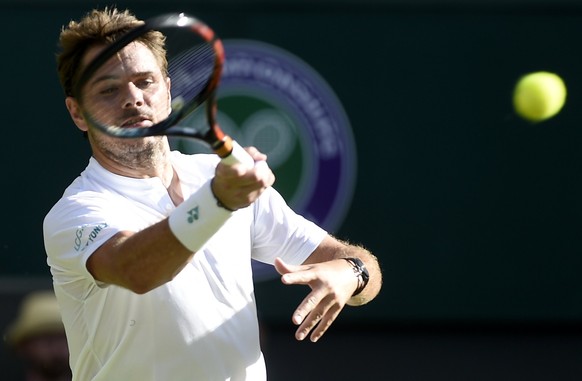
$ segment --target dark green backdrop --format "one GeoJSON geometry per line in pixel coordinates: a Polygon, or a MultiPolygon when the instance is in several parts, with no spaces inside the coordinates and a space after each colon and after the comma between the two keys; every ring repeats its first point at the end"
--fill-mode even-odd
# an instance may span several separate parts
{"type": "MultiPolygon", "coordinates": [[[[117,2],[121,7],[127,4],[143,18],[164,11],[188,11],[206,20],[225,38],[258,39],[281,47],[304,59],[329,82],[345,106],[353,127],[358,149],[358,181],[352,206],[338,236],[365,244],[378,255],[385,271],[384,290],[375,304],[345,313],[343,320],[364,318],[371,322],[404,321],[582,321],[581,238],[582,184],[579,179],[582,168],[581,61],[582,9],[572,1],[568,7],[519,5],[501,6],[471,5],[477,1],[438,6],[418,1],[413,5],[377,1],[361,2],[248,2],[240,1],[216,2],[117,2]],[[512,114],[511,90],[519,75],[536,70],[552,70],[562,75],[569,88],[567,104],[560,116],[539,125],[528,124],[512,114]]],[[[41,227],[43,217],[71,180],[85,167],[89,153],[87,145],[68,118],[55,72],[54,55],[59,29],[64,23],[83,14],[95,2],[0,2],[0,26],[4,41],[0,71],[2,78],[2,196],[4,203],[0,233],[0,277],[47,277],[41,227]]],[[[259,284],[257,294],[264,318],[288,320],[292,309],[306,289],[284,289],[277,281],[259,284]]]]}

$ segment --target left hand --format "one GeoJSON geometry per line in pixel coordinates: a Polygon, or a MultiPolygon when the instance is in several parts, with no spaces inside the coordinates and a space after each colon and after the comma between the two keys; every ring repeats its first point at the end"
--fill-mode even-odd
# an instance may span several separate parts
{"type": "Polygon", "coordinates": [[[305,265],[289,265],[278,257],[274,264],[276,269],[281,275],[282,282],[287,285],[300,284],[309,286],[311,291],[293,313],[292,320],[294,324],[299,325],[295,335],[297,340],[303,340],[311,331],[310,340],[315,343],[327,330],[335,320],[357,287],[358,281],[349,263],[341,258],[325,262],[305,265]]]}

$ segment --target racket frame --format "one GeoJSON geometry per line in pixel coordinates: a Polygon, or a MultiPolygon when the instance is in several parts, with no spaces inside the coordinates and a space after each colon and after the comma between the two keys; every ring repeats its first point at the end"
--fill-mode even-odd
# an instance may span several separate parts
{"type": "Polygon", "coordinates": [[[205,42],[211,46],[215,53],[213,69],[213,74],[196,97],[188,102],[184,106],[172,111],[166,119],[148,128],[125,128],[117,126],[104,126],[96,122],[91,116],[84,113],[84,116],[90,124],[109,135],[122,138],[137,138],[149,136],[163,135],[195,138],[203,141],[210,145],[211,149],[222,158],[228,157],[233,151],[233,146],[237,144],[221,130],[216,121],[217,108],[216,103],[216,92],[220,79],[225,57],[223,44],[211,28],[197,18],[180,13],[166,14],[145,20],[144,23],[130,30],[108,45],[86,66],[73,89],[73,95],[82,106],[83,99],[82,92],[83,88],[99,68],[123,48],[148,32],[166,28],[188,28],[205,42]],[[204,134],[192,127],[178,123],[204,103],[206,103],[206,117],[210,128],[204,134]]]}

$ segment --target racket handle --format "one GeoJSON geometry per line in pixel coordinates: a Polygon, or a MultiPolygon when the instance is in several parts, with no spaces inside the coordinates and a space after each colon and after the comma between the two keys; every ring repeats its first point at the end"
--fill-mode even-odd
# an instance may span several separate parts
{"type": "Polygon", "coordinates": [[[222,158],[222,163],[230,166],[236,164],[243,164],[249,168],[254,167],[255,163],[252,157],[245,151],[243,147],[239,145],[236,141],[232,140],[232,149],[229,155],[222,158]]]}

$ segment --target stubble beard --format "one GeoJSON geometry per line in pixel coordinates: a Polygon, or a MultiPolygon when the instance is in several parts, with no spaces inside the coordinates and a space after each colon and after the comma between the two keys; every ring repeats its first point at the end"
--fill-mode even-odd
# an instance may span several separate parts
{"type": "Polygon", "coordinates": [[[165,137],[159,136],[131,139],[124,139],[121,141],[118,139],[97,139],[97,142],[102,152],[113,161],[122,166],[128,168],[135,170],[146,170],[154,168],[164,162],[167,155],[167,141],[165,137]]]}

